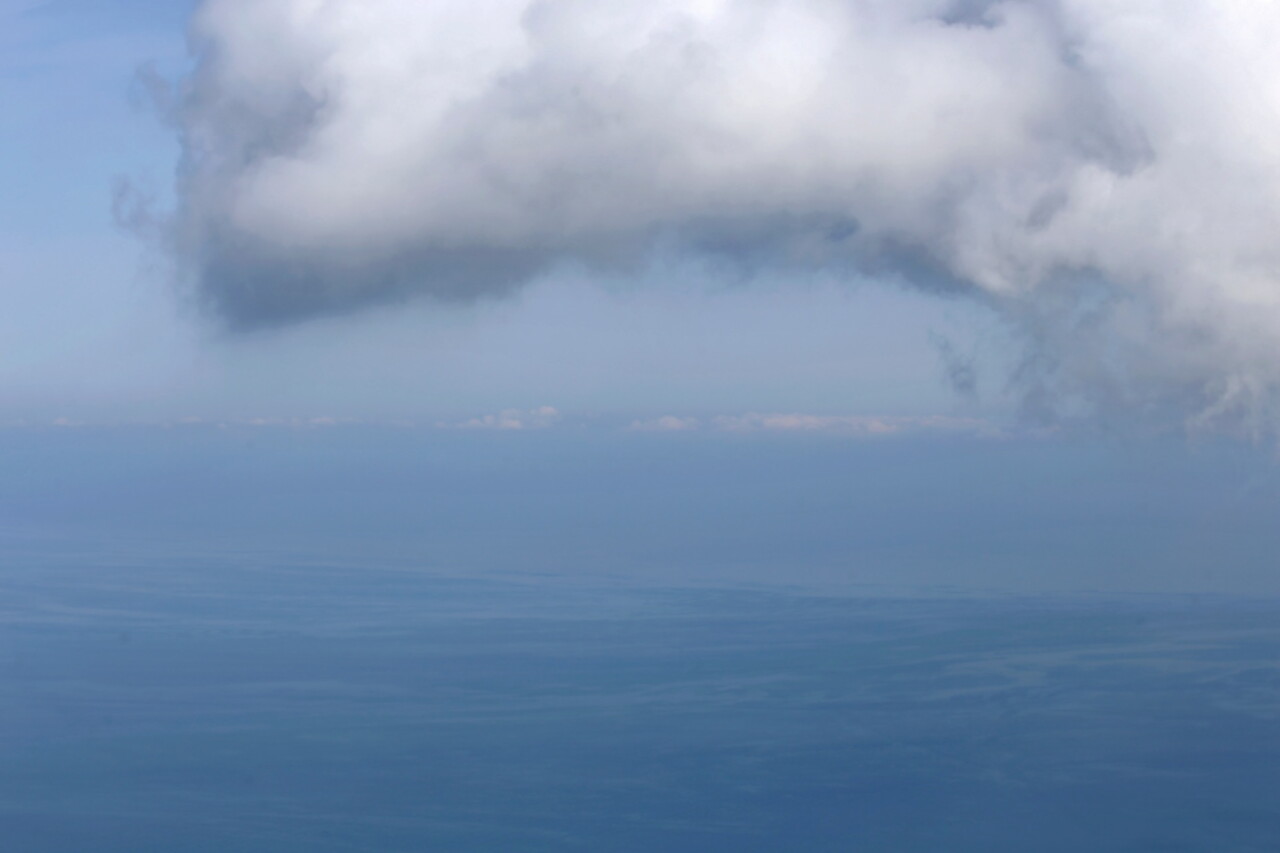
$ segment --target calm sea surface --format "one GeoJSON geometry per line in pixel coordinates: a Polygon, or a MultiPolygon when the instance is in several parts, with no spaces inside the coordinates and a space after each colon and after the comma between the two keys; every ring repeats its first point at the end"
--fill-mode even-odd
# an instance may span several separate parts
{"type": "Polygon", "coordinates": [[[885,851],[1280,851],[1280,606],[1225,599],[900,598],[742,587],[682,587],[523,577],[459,578],[398,566],[248,556],[150,555],[146,560],[29,553],[0,566],[0,836],[3,849],[31,853],[175,851],[885,851]]]}

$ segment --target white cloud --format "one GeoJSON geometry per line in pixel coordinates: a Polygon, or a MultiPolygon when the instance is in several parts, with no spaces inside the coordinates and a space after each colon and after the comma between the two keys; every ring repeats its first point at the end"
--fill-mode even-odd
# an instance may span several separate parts
{"type": "Polygon", "coordinates": [[[1028,340],[1026,363],[1016,378],[1031,405],[1077,399],[1088,407],[1161,416],[1173,411],[1267,429],[1280,392],[1280,108],[1280,5],[1260,0],[1189,3],[1100,0],[612,0],[488,0],[434,4],[415,0],[205,0],[194,27],[201,59],[180,111],[187,157],[173,239],[200,277],[203,296],[239,325],[280,322],[418,291],[454,299],[503,292],[565,257],[593,263],[632,261],[657,245],[722,254],[742,263],[873,268],[921,283],[968,289],[1006,313],[1028,340]]]}

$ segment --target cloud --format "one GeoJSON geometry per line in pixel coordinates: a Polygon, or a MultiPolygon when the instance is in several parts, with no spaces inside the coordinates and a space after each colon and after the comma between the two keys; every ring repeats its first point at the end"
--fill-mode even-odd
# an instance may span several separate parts
{"type": "Polygon", "coordinates": [[[418,0],[205,0],[192,25],[196,70],[176,88],[172,111],[184,147],[177,206],[165,230],[200,299],[238,329],[283,323],[416,295],[459,301],[501,295],[565,261],[601,267],[638,266],[656,253],[715,257],[746,271],[818,268],[882,276],[979,298],[1002,313],[1025,342],[1025,359],[1011,381],[1033,415],[1109,412],[1269,431],[1280,413],[1280,240],[1280,6],[1261,0],[1173,4],[1160,0],[635,0],[480,0],[470,3],[425,3],[418,0]]]}
{"type": "Polygon", "coordinates": [[[963,433],[987,437],[1001,434],[997,428],[986,420],[940,416],[890,417],[839,415],[821,415],[794,413],[784,414],[748,413],[743,415],[721,416],[714,419],[713,424],[719,430],[731,432],[774,432],[833,433],[864,437],[886,436],[923,431],[963,433]]]}
{"type": "Polygon", "coordinates": [[[683,417],[671,415],[667,415],[653,419],[633,421],[627,428],[632,431],[651,432],[676,432],[698,430],[701,425],[700,419],[692,417],[683,417]]]}
{"type": "MultiPolygon", "coordinates": [[[[218,425],[226,426],[275,427],[298,429],[308,429],[344,426],[354,426],[371,425],[370,422],[355,418],[338,418],[330,416],[317,416],[313,417],[255,417],[242,420],[218,421],[218,425]]],[[[187,418],[178,422],[178,425],[200,426],[206,423],[200,418],[187,418]]]]}
{"type": "Polygon", "coordinates": [[[489,414],[456,422],[439,422],[436,427],[448,429],[481,430],[501,430],[505,431],[516,430],[543,429],[556,425],[561,419],[561,413],[549,405],[530,410],[508,409],[496,414],[489,414]]]}

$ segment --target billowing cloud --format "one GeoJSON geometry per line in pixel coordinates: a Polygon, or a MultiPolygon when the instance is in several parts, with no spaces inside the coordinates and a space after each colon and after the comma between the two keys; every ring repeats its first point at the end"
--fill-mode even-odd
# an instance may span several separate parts
{"type": "Polygon", "coordinates": [[[1280,318],[1280,8],[1268,0],[1201,3],[1152,0],[475,0],[469,2],[278,0],[205,0],[192,26],[198,64],[174,103],[185,154],[170,237],[203,299],[235,327],[281,323],[420,293],[447,300],[502,294],[561,262],[608,266],[643,264],[654,253],[712,255],[748,270],[826,269],[876,274],[983,299],[1005,314],[1027,342],[1026,361],[1013,379],[1031,408],[1188,415],[1263,430],[1276,420],[1280,318]]]}

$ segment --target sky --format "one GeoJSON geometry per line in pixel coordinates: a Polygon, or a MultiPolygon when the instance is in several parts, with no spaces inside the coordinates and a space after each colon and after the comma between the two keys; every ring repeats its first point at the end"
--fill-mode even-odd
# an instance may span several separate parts
{"type": "MultiPolygon", "coordinates": [[[[155,503],[130,515],[163,528],[246,531],[279,516],[199,511],[238,488],[207,468],[234,447],[273,470],[387,510],[361,528],[403,539],[436,523],[392,505],[449,506],[446,490],[370,493],[359,459],[391,478],[386,455],[402,451],[423,478],[441,472],[431,453],[459,454],[444,481],[466,484],[435,544],[465,563],[535,551],[537,518],[565,536],[541,561],[588,564],[587,554],[644,552],[644,517],[659,531],[645,564],[752,562],[726,543],[746,526],[760,533],[752,552],[828,568],[874,550],[878,581],[892,581],[894,547],[915,581],[1010,585],[1039,559],[1036,587],[1275,590],[1266,571],[1274,463],[1280,170],[1269,129],[1280,123],[1272,46],[1280,15],[1260,1],[1210,6],[1072,1],[700,0],[696,3],[497,0],[465,5],[376,0],[356,5],[294,0],[0,0],[0,422],[9,434],[3,461],[18,485],[4,495],[11,522],[96,525],[78,494],[121,494],[130,458],[155,503]],[[485,515],[477,483],[509,491],[510,550],[486,551],[461,534],[485,515]],[[610,504],[595,538],[571,535],[588,504],[620,491],[635,497],[610,504]],[[522,498],[548,470],[564,503],[554,513],[522,498]],[[193,476],[187,511],[166,505],[185,476],[193,476]],[[769,492],[768,477],[793,467],[790,491],[769,492]],[[653,471],[690,486],[676,501],[653,471]],[[970,506],[968,495],[987,487],[999,497],[970,506]],[[513,467],[489,482],[493,458],[513,467]]],[[[317,498],[314,517],[353,517],[317,498]]]]}
{"type": "Polygon", "coordinates": [[[1116,5],[1095,0],[861,0],[629,2],[600,7],[575,0],[502,0],[462,6],[387,0],[351,5],[296,0],[184,2],[5,0],[0,270],[4,283],[0,418],[10,421],[151,422],[179,419],[315,418],[440,420],[539,407],[655,418],[786,412],[821,415],[937,415],[1200,430],[1271,441],[1274,430],[1280,165],[1268,140],[1280,118],[1272,37],[1280,23],[1269,3],[1116,5]]]}

